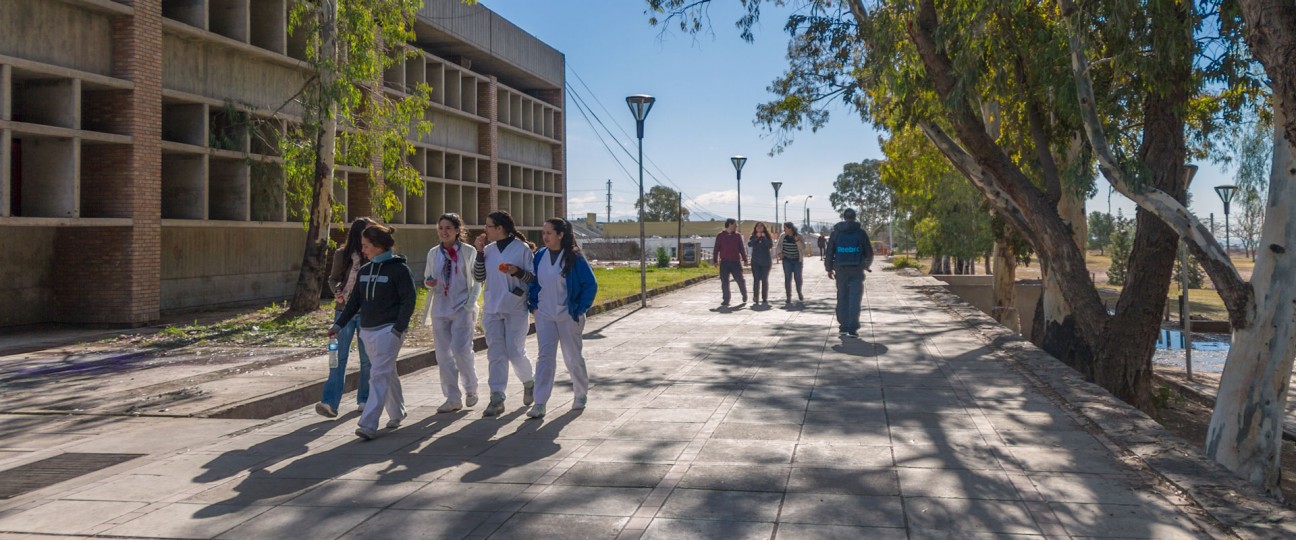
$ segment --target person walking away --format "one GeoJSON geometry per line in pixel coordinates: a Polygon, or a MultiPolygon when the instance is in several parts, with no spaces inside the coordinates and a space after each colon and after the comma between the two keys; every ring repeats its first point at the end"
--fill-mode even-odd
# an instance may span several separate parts
{"type": "Polygon", "coordinates": [[[523,405],[530,406],[534,401],[534,379],[530,360],[526,357],[525,344],[529,326],[529,318],[527,306],[527,288],[536,278],[530,270],[534,257],[534,248],[518,230],[510,213],[497,210],[486,217],[486,232],[476,237],[475,246],[479,254],[473,268],[474,278],[484,285],[483,323],[487,347],[490,399],[483,416],[496,416],[503,413],[510,365],[523,385],[523,405]]]}
{"type": "Polygon", "coordinates": [[[416,304],[416,296],[412,273],[406,263],[406,257],[391,252],[395,244],[393,228],[378,224],[371,224],[363,230],[361,240],[362,252],[370,261],[360,269],[356,286],[352,290],[344,308],[328,332],[328,336],[336,336],[359,314],[360,339],[369,349],[371,364],[369,398],[359,420],[355,434],[367,441],[378,437],[377,427],[382,413],[385,409],[389,418],[387,428],[396,429],[406,416],[401,386],[397,372],[396,361],[416,304]]]}
{"type": "Polygon", "coordinates": [[[473,246],[463,241],[464,235],[462,220],[457,214],[447,213],[439,217],[437,230],[440,243],[428,251],[424,285],[429,288],[427,307],[423,322],[433,328],[442,391],[446,401],[437,408],[437,413],[448,413],[476,405],[478,382],[474,364],[473,340],[478,296],[480,292],[479,284],[472,274],[477,252],[473,246]],[[462,393],[459,386],[461,378],[463,385],[462,393]]]}
{"type": "Polygon", "coordinates": [[[722,306],[729,306],[731,298],[730,287],[729,283],[731,278],[737,282],[742,298],[742,304],[747,303],[747,294],[745,280],[743,276],[743,265],[747,264],[748,258],[741,235],[737,231],[737,220],[730,218],[725,221],[725,228],[716,237],[713,253],[713,263],[719,266],[722,285],[722,306]]]}
{"type": "Polygon", "coordinates": [[[589,384],[586,364],[582,353],[583,343],[582,338],[587,312],[596,297],[598,286],[591,268],[576,244],[570,223],[560,218],[551,218],[545,222],[542,232],[543,247],[535,254],[532,268],[537,280],[529,287],[528,308],[534,312],[538,345],[536,372],[535,403],[526,414],[531,418],[544,418],[555,380],[557,347],[561,344],[565,364],[572,380],[574,394],[573,411],[586,408],[589,384]]]}
{"type": "MultiPolygon", "coordinates": [[[[349,229],[346,243],[335,250],[328,282],[329,286],[335,293],[335,321],[345,305],[348,297],[355,286],[360,269],[367,260],[362,253],[362,233],[367,226],[374,223],[369,217],[356,219],[349,229]]],[[[346,369],[351,343],[357,334],[359,319],[352,316],[349,324],[341,328],[338,334],[337,364],[330,367],[328,377],[323,390],[321,400],[315,407],[316,413],[329,418],[336,418],[345,385],[346,369]]],[[[357,389],[357,409],[363,410],[369,394],[370,361],[362,340],[356,340],[360,360],[359,383],[357,389]]]]}
{"type": "Polygon", "coordinates": [[[827,235],[821,233],[818,235],[817,244],[819,251],[820,256],[826,256],[827,235]]]}
{"type": "Polygon", "coordinates": [[[869,238],[856,220],[856,212],[848,207],[841,214],[843,221],[836,224],[831,231],[824,259],[828,277],[835,280],[837,289],[837,299],[836,314],[842,336],[858,337],[859,322],[863,290],[864,273],[872,264],[873,254],[869,238]]]}
{"type": "Polygon", "coordinates": [[[772,265],[772,250],[774,242],[764,222],[757,222],[754,226],[748,241],[748,246],[751,251],[750,257],[753,279],[752,296],[753,302],[768,305],[769,275],[772,265]]]}
{"type": "Polygon", "coordinates": [[[798,301],[804,303],[804,297],[802,293],[804,261],[806,257],[805,248],[801,235],[797,233],[795,224],[789,221],[783,224],[783,230],[779,238],[776,258],[782,263],[785,287],[785,305],[790,305],[792,301],[792,285],[795,281],[795,285],[798,301]]]}

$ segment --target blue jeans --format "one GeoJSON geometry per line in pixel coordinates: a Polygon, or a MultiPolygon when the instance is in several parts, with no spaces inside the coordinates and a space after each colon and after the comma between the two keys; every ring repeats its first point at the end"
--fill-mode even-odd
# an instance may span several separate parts
{"type": "Polygon", "coordinates": [[[362,404],[367,401],[370,388],[369,381],[370,361],[363,343],[358,337],[357,331],[360,317],[357,313],[347,325],[343,326],[337,336],[338,342],[338,367],[329,369],[329,376],[324,388],[321,402],[327,404],[336,411],[340,403],[341,397],[344,391],[347,360],[349,355],[352,339],[356,338],[360,361],[359,384],[357,390],[357,402],[362,404]]]}
{"type": "Polygon", "coordinates": [[[792,295],[792,285],[794,280],[798,298],[802,298],[803,272],[803,261],[800,259],[789,259],[785,258],[782,262],[784,273],[784,278],[786,297],[790,302],[792,295]]]}
{"type": "Polygon", "coordinates": [[[837,292],[836,316],[839,322],[840,331],[851,332],[858,332],[860,325],[860,316],[863,290],[864,270],[862,266],[839,266],[834,269],[837,292]]]}

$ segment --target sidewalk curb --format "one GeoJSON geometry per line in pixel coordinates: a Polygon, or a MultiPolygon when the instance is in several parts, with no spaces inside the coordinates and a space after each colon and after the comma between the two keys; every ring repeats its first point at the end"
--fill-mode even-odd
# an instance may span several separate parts
{"type": "Polygon", "coordinates": [[[1240,538],[1250,539],[1296,537],[1296,513],[1275,502],[1258,489],[1203,455],[1200,449],[1167,430],[1141,411],[1116,398],[1103,388],[1087,381],[1077,372],[1010,330],[948,290],[943,284],[932,283],[922,291],[938,305],[962,320],[992,347],[999,350],[1010,364],[1018,368],[1036,385],[1046,390],[1082,421],[1103,434],[1120,452],[1175,488],[1204,511],[1209,517],[1240,538]]]}
{"type": "MultiPolygon", "coordinates": [[[[322,393],[325,380],[297,385],[270,395],[265,395],[230,404],[192,415],[196,417],[219,419],[266,419],[314,403],[322,393]]],[[[437,365],[435,348],[422,348],[399,356],[397,362],[397,375],[406,375],[437,365]]],[[[640,301],[641,294],[636,294],[607,301],[591,307],[586,314],[591,317],[640,301]]],[[[682,289],[716,277],[715,275],[703,275],[647,291],[650,298],[682,289]]],[[[348,372],[345,380],[343,393],[354,391],[358,386],[359,372],[348,372]]],[[[474,353],[487,349],[485,337],[479,335],[474,338],[473,345],[474,353]]],[[[528,336],[535,332],[534,323],[529,323],[528,336]]]]}

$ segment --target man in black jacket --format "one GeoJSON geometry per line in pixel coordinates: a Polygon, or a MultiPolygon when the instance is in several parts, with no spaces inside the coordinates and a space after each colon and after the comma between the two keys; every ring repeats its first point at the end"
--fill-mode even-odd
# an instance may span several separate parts
{"type": "Polygon", "coordinates": [[[832,229],[824,256],[825,265],[829,278],[836,280],[837,292],[836,316],[839,322],[840,336],[858,337],[859,324],[863,290],[864,272],[870,267],[873,260],[873,253],[869,237],[856,220],[856,211],[847,207],[841,214],[843,221],[836,224],[832,229]]]}

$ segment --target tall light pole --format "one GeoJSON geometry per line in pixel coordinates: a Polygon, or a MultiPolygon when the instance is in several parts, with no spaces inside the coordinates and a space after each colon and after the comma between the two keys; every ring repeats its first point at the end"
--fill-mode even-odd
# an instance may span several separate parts
{"type": "Polygon", "coordinates": [[[627,96],[626,101],[636,121],[639,157],[638,161],[639,167],[639,197],[638,202],[639,209],[638,213],[639,225],[639,243],[641,250],[641,307],[646,307],[646,259],[644,213],[645,203],[643,177],[643,148],[644,122],[655,101],[653,96],[642,94],[627,96]]]}
{"type": "MultiPolygon", "coordinates": [[[[776,224],[780,223],[779,221],[778,206],[779,196],[779,192],[782,182],[774,181],[771,184],[774,190],[775,198],[775,209],[776,213],[774,222],[776,224]]],[[[786,202],[784,208],[784,215],[786,218],[786,202]]]]}
{"type": "Polygon", "coordinates": [[[1237,188],[1235,185],[1220,185],[1213,188],[1219,196],[1223,203],[1223,207],[1225,219],[1226,237],[1225,247],[1224,245],[1226,256],[1229,251],[1230,243],[1229,218],[1230,203],[1237,188]]]}
{"type": "Polygon", "coordinates": [[[747,160],[746,156],[736,155],[731,157],[731,161],[736,171],[737,181],[737,220],[739,231],[742,227],[741,212],[741,172],[747,160]]]}
{"type": "Polygon", "coordinates": [[[803,213],[805,217],[805,227],[809,229],[810,221],[808,207],[808,200],[814,196],[809,194],[805,199],[803,206],[803,213]]]}
{"type": "MultiPolygon", "coordinates": [[[[1192,381],[1193,377],[1192,358],[1192,327],[1189,297],[1189,277],[1187,240],[1181,236],[1180,247],[1180,265],[1182,300],[1181,323],[1185,355],[1185,364],[1188,381],[1192,381]]],[[[1189,186],[1198,169],[1196,165],[1186,165],[1184,172],[1185,193],[1189,186]]],[[[1149,370],[1151,360],[1149,358],[1149,370]]]]}
{"type": "MultiPolygon", "coordinates": [[[[786,221],[788,217],[787,205],[790,201],[783,201],[783,216],[786,221]]],[[[776,214],[776,222],[781,231],[782,225],[778,220],[777,211],[776,214]]],[[[776,207],[777,209],[777,204],[776,207]]]]}

